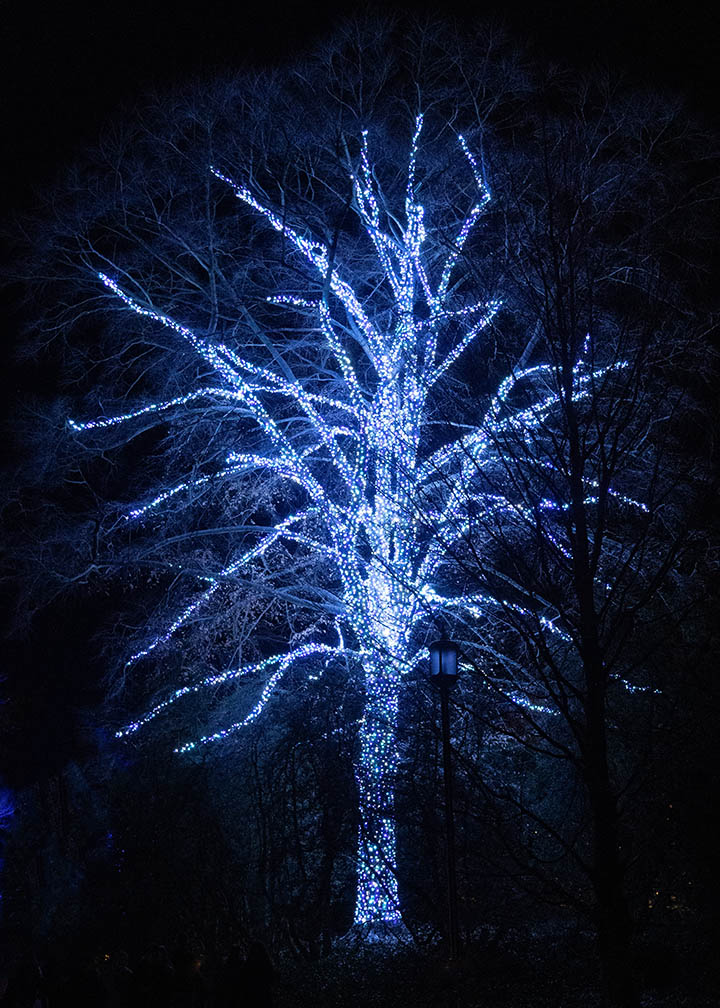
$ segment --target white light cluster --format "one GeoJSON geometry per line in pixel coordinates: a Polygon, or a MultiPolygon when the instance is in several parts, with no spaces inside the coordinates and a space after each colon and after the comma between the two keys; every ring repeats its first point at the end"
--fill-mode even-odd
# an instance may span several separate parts
{"type": "Polygon", "coordinates": [[[515,691],[507,694],[508,699],[518,706],[535,713],[545,714],[551,716],[557,716],[559,712],[558,710],[541,703],[532,700],[527,696],[515,691]]]}
{"type": "MultiPolygon", "coordinates": [[[[435,608],[445,611],[460,610],[476,618],[486,618],[489,610],[500,610],[505,613],[521,617],[524,622],[537,623],[542,630],[550,633],[567,643],[572,643],[572,638],[556,624],[555,620],[520,604],[497,598],[486,593],[473,593],[472,595],[443,597],[426,585],[418,594],[435,608]]],[[[509,627],[516,625],[510,622],[509,627]]]]}
{"type": "MultiPolygon", "coordinates": [[[[280,372],[254,364],[226,345],[200,336],[167,315],[137,301],[103,272],[99,280],[132,312],[177,333],[212,369],[218,386],[203,386],[177,397],[106,418],[70,425],[77,432],[97,430],[153,414],[168,414],[167,422],[188,421],[188,409],[203,399],[219,399],[255,422],[262,445],[254,452],[238,452],[230,442],[224,469],[182,480],[127,512],[134,521],[194,502],[193,491],[223,485],[251,469],[265,470],[305,492],[308,507],[260,535],[257,543],[209,579],[210,583],[152,641],[128,659],[134,664],[167,642],[209,603],[227,578],[239,576],[283,538],[334,561],[336,583],[327,612],[337,620],[340,647],[312,642],[249,667],[212,675],[177,690],[117,733],[120,738],[139,731],[181,699],[247,675],[269,674],[256,705],[233,724],[177,747],[181,753],[228,738],[258,717],[291,664],[345,657],[362,664],[367,705],[359,723],[360,755],[356,770],[360,801],[356,922],[397,922],[400,918],[395,855],[394,784],[398,766],[396,735],[401,683],[422,657],[416,640],[438,614],[449,611],[467,619],[493,612],[531,625],[565,643],[571,639],[550,613],[485,593],[448,597],[434,590],[451,541],[467,533],[467,484],[471,474],[502,463],[503,438],[527,434],[544,424],[561,403],[553,368],[546,364],[513,373],[503,381],[475,430],[428,455],[421,449],[432,412],[432,388],[497,317],[500,301],[460,304],[453,281],[459,258],[491,197],[466,139],[458,138],[477,183],[478,196],[447,253],[425,252],[429,231],[425,208],[417,201],[415,183],[422,117],[417,118],[410,152],[404,210],[389,214],[370,161],[367,133],[363,133],[357,170],[352,179],[354,207],[373,247],[395,310],[392,324],[373,322],[372,297],[365,305],[327,247],[264,204],[247,188],[213,166],[209,171],[284,239],[313,269],[306,296],[276,294],[267,299],[280,310],[298,312],[318,343],[318,357],[335,359],[333,396],[326,395],[317,378],[296,379],[287,361],[280,372]],[[512,391],[521,383],[534,390],[531,405],[513,406],[512,391]],[[354,650],[344,648],[341,626],[353,636],[354,650]],[[438,534],[428,542],[428,513],[438,534]],[[361,351],[367,358],[357,370],[352,357],[361,351]],[[448,331],[457,333],[448,347],[448,331]]],[[[478,491],[477,501],[489,517],[502,514],[529,518],[528,503],[478,491]]],[[[579,400],[591,396],[594,381],[623,363],[593,370],[582,357],[575,368],[574,393],[579,400]]],[[[550,512],[566,505],[544,499],[534,505],[550,512]]],[[[306,608],[318,610],[318,595],[307,588],[306,608]]],[[[294,596],[302,601],[305,585],[293,584],[294,596]]]]}
{"type": "Polygon", "coordinates": [[[275,656],[246,669],[231,670],[218,676],[210,676],[194,686],[176,691],[167,701],[153,709],[145,720],[148,720],[166,706],[188,692],[196,692],[207,686],[213,686],[243,676],[248,672],[262,671],[275,665],[279,665],[264,685],[260,698],[250,712],[238,721],[216,732],[183,744],[175,749],[175,753],[185,753],[205,744],[223,740],[235,732],[256,720],[264,708],[285,673],[291,665],[301,660],[322,655],[330,657],[363,658],[367,653],[363,651],[356,651],[319,644],[306,644],[285,655],[275,656]]]}
{"type": "Polygon", "coordinates": [[[662,690],[651,686],[632,683],[618,675],[611,675],[610,678],[612,681],[617,682],[630,693],[651,693],[657,695],[662,695],[662,690]]]}

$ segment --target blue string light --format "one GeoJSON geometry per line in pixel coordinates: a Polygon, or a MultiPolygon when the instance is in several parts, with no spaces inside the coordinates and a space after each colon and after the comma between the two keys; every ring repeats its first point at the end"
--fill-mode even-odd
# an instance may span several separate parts
{"type": "MultiPolygon", "coordinates": [[[[477,183],[478,196],[448,253],[424,253],[428,240],[425,209],[416,199],[415,182],[423,117],[418,117],[410,149],[403,226],[388,215],[371,167],[367,132],[362,133],[358,169],[352,177],[354,208],[373,247],[393,301],[393,324],[377,324],[325,245],[303,233],[216,167],[210,174],[270,225],[309,265],[329,297],[274,294],[268,303],[301,316],[325,357],[334,358],[333,395],[326,395],[317,378],[295,379],[288,363],[281,374],[253,363],[223,343],[217,343],[132,297],[104,272],[99,280],[130,311],[178,334],[211,368],[218,385],[204,385],[175,398],[82,423],[68,422],[79,433],[110,428],[154,413],[187,418],[187,409],[216,399],[254,420],[265,447],[255,452],[228,451],[225,468],[178,482],[127,511],[127,520],[142,521],[168,508],[188,506],[200,491],[226,483],[251,470],[263,470],[303,490],[308,505],[261,536],[259,542],[208,579],[209,584],[152,640],[128,659],[134,665],[168,642],[206,606],[228,578],[240,576],[279,542],[292,542],[331,561],[339,587],[327,609],[338,627],[338,647],[314,641],[247,667],[214,674],[179,688],[116,734],[121,738],[138,732],[184,698],[230,681],[267,676],[257,704],[235,723],[177,747],[179,753],[224,740],[254,721],[267,706],[289,667],[305,663],[313,680],[318,662],[343,659],[362,668],[367,705],[358,725],[360,752],[356,769],[360,811],[356,923],[400,922],[395,853],[394,785],[398,769],[397,722],[402,681],[427,655],[415,642],[424,623],[447,611],[475,619],[488,615],[530,623],[563,644],[571,640],[555,615],[483,592],[452,597],[434,589],[452,543],[468,533],[467,488],[474,475],[502,461],[503,439],[541,429],[561,403],[554,369],[548,363],[513,372],[502,382],[478,425],[469,433],[423,457],[423,436],[431,415],[429,398],[434,387],[498,315],[500,301],[459,304],[452,282],[462,252],[491,197],[466,140],[458,139],[477,183]],[[347,348],[351,340],[366,356],[362,370],[356,367],[347,348]],[[517,406],[512,394],[520,385],[532,394],[517,406]],[[449,331],[457,334],[451,346],[438,353],[441,334],[445,345],[449,331]],[[353,636],[354,647],[345,647],[342,627],[353,636]],[[431,520],[434,538],[424,532],[431,520]]],[[[530,523],[535,512],[527,503],[477,489],[473,501],[487,513],[530,523]]],[[[574,371],[573,393],[578,401],[589,398],[598,379],[625,366],[624,361],[595,369],[588,364],[589,338],[574,371]]],[[[564,514],[568,503],[542,498],[533,504],[540,512],[564,514]]],[[[551,709],[516,691],[508,699],[542,713],[551,709]]],[[[568,545],[557,528],[546,539],[567,557],[568,545]]],[[[597,484],[588,479],[586,505],[592,505],[597,484]]],[[[643,509],[638,502],[616,493],[619,502],[643,509]]]]}

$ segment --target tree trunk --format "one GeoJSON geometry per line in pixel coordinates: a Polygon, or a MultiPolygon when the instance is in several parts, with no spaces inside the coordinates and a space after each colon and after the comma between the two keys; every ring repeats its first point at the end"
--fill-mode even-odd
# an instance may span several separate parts
{"type": "Polygon", "coordinates": [[[598,691],[592,690],[586,710],[587,718],[587,746],[585,756],[585,777],[592,814],[593,860],[592,881],[595,897],[597,934],[607,1000],[609,1004],[618,1008],[635,1008],[639,1003],[633,977],[631,954],[632,922],[624,891],[624,872],[618,836],[618,814],[617,803],[611,787],[607,756],[604,709],[604,696],[600,698],[601,707],[597,710],[597,698],[592,695],[598,691]]]}
{"type": "Polygon", "coordinates": [[[398,760],[396,738],[400,680],[388,661],[386,668],[377,660],[367,666],[365,675],[366,701],[363,721],[360,728],[360,757],[356,772],[359,794],[358,874],[354,924],[396,924],[401,922],[396,873],[396,839],[394,815],[394,791],[398,760]]]}
{"type": "Polygon", "coordinates": [[[624,874],[618,836],[618,807],[611,783],[607,751],[606,672],[600,640],[594,593],[594,571],[590,559],[592,552],[585,508],[584,461],[573,399],[573,370],[566,355],[564,373],[570,460],[570,483],[575,540],[573,563],[581,641],[580,647],[585,679],[585,730],[581,756],[583,773],[592,815],[592,884],[594,889],[597,933],[607,1003],[617,1008],[636,1008],[639,1002],[633,979],[631,957],[631,919],[624,891],[624,874]]]}
{"type": "Polygon", "coordinates": [[[611,783],[607,749],[606,674],[598,639],[591,585],[590,581],[581,600],[585,683],[585,734],[582,755],[582,768],[592,816],[592,884],[594,889],[597,932],[607,1003],[618,1008],[635,1008],[639,1002],[633,979],[631,956],[631,919],[624,890],[624,870],[619,841],[617,801],[611,783]]]}

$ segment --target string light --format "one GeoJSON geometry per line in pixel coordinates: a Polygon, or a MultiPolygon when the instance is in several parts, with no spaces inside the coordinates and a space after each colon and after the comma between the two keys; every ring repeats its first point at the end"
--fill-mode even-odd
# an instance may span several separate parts
{"type": "MultiPolygon", "coordinates": [[[[173,750],[177,753],[186,753],[202,745],[223,740],[235,732],[253,722],[261,713],[287,670],[291,665],[304,659],[321,655],[350,658],[363,658],[367,652],[314,644],[306,644],[287,654],[270,658],[254,666],[228,671],[220,675],[208,677],[196,685],[178,690],[168,699],[148,713],[142,720],[143,725],[171,703],[190,692],[196,692],[205,687],[218,685],[246,675],[251,672],[263,671],[275,665],[279,666],[269,678],[263,688],[260,699],[244,718],[212,734],[203,736],[197,740],[187,742],[173,750]]],[[[126,729],[117,735],[129,733],[126,729]]]]}
{"type": "MultiPolygon", "coordinates": [[[[356,769],[360,813],[355,921],[360,924],[400,922],[395,850],[394,787],[398,769],[397,722],[402,683],[426,654],[417,644],[424,626],[445,611],[473,620],[494,612],[510,625],[524,622],[564,644],[572,640],[556,616],[533,604],[493,597],[489,592],[453,596],[435,590],[452,542],[468,533],[468,485],[482,473],[501,465],[507,438],[526,438],[546,424],[562,402],[554,368],[546,363],[508,374],[474,430],[429,454],[423,454],[433,388],[498,316],[500,300],[461,305],[453,280],[459,259],[491,196],[466,139],[458,139],[477,184],[478,196],[446,255],[427,254],[426,208],[417,201],[415,186],[422,117],[416,119],[408,166],[403,225],[387,213],[370,161],[368,131],[362,133],[358,170],[351,177],[355,210],[372,246],[393,302],[393,324],[378,323],[324,243],[307,234],[260,201],[248,188],[213,166],[210,174],[264,221],[310,265],[322,296],[310,284],[306,296],[276,293],[267,301],[282,311],[298,313],[318,341],[318,359],[329,354],[335,363],[333,396],[326,395],[317,377],[297,378],[286,360],[280,373],[244,358],[237,350],[210,339],[134,298],[106,273],[97,274],[103,285],[130,311],[177,334],[212,370],[216,384],[112,416],[68,424],[77,433],[101,430],[160,413],[170,422],[188,422],[188,412],[204,400],[224,402],[227,412],[253,418],[263,445],[253,452],[229,450],[224,468],[181,480],[127,511],[128,520],[139,521],[162,514],[167,507],[190,507],[200,491],[227,484],[250,470],[265,471],[303,491],[308,506],[260,535],[259,541],[207,580],[210,584],[187,604],[156,637],[130,657],[127,664],[136,664],[167,643],[207,606],[228,578],[241,577],[281,542],[290,542],[333,563],[335,583],[326,611],[335,619],[339,645],[311,642],[247,667],[213,674],[175,690],[117,733],[120,738],[137,733],[185,698],[236,680],[266,678],[256,705],[234,723],[177,747],[180,754],[227,739],[258,718],[290,667],[305,662],[310,682],[317,677],[316,664],[343,659],[361,667],[367,699],[358,725],[360,752],[356,769]],[[350,342],[366,356],[362,368],[352,362],[350,342]],[[512,396],[519,385],[526,393],[520,406],[512,396]],[[351,634],[354,647],[345,647],[343,632],[351,634]],[[425,534],[431,516],[435,537],[425,534]]],[[[537,514],[566,513],[567,502],[542,497],[531,505],[476,486],[472,501],[487,515],[528,522],[537,514]]],[[[572,375],[575,400],[587,400],[600,377],[627,366],[623,361],[595,369],[588,364],[589,337],[572,375]]],[[[318,594],[302,584],[293,585],[297,600],[317,609],[318,594]]],[[[547,541],[569,556],[561,531],[546,529],[547,541]]],[[[589,479],[586,506],[592,506],[597,486],[589,479]]],[[[519,705],[536,703],[517,692],[508,698],[519,705]]],[[[643,506],[615,493],[619,502],[643,506]]]]}

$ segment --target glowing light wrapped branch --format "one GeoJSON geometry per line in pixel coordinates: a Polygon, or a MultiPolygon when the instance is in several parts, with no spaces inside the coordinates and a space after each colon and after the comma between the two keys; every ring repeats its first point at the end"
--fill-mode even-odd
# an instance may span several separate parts
{"type": "MultiPolygon", "coordinates": [[[[182,479],[128,510],[127,517],[137,522],[157,518],[166,507],[191,507],[198,492],[235,482],[247,471],[263,472],[292,486],[306,497],[306,507],[261,536],[221,570],[208,573],[209,586],[188,602],[157,635],[129,658],[133,664],[149,657],[211,605],[219,587],[228,577],[243,578],[262,557],[265,564],[283,541],[323,557],[334,569],[333,602],[326,605],[340,635],[339,647],[317,640],[248,667],[209,675],[170,693],[117,734],[122,737],[139,732],[188,698],[226,682],[247,681],[268,672],[259,701],[232,724],[179,746],[183,753],[228,739],[262,714],[290,665],[304,662],[311,677],[313,663],[343,658],[362,670],[367,706],[358,727],[360,752],[356,773],[359,795],[358,876],[355,921],[359,924],[396,923],[401,920],[396,871],[394,792],[398,764],[397,733],[400,696],[406,676],[424,656],[416,643],[425,626],[443,611],[471,619],[487,613],[533,622],[538,631],[565,643],[568,638],[553,612],[539,611],[532,600],[494,598],[489,590],[471,595],[447,595],[434,587],[453,541],[467,533],[467,481],[498,463],[505,437],[535,430],[547,422],[561,401],[550,364],[514,372],[504,380],[474,430],[428,454],[422,447],[438,383],[498,317],[499,300],[462,304],[451,283],[465,248],[491,197],[466,140],[458,138],[477,186],[477,197],[448,252],[440,252],[428,237],[426,210],[415,195],[423,117],[417,117],[411,145],[402,225],[388,213],[371,165],[368,133],[361,135],[358,166],[352,177],[353,204],[383,275],[392,306],[392,325],[373,319],[373,304],[364,302],[350,263],[346,270],[324,244],[262,202],[247,185],[215,167],[210,169],[214,183],[227,187],[243,205],[267,223],[308,268],[307,290],[302,296],[269,291],[268,301],[282,312],[294,313],[318,343],[318,358],[334,360],[335,379],[331,395],[315,376],[295,377],[288,363],[281,371],[246,360],[242,350],[202,336],[157,308],[139,302],[103,271],[99,281],[129,312],[174,332],[212,370],[216,384],[204,384],[174,398],[83,423],[71,421],[75,433],[97,431],[162,412],[165,423],[187,423],[200,403],[222,401],[224,410],[254,420],[260,448],[239,452],[229,438],[224,467],[182,479]],[[518,406],[512,396],[520,383],[535,391],[518,406]],[[349,351],[349,339],[366,357],[360,368],[349,351]],[[297,418],[296,424],[281,423],[278,416],[297,418]],[[428,521],[435,526],[436,538],[427,536],[428,521]]],[[[529,522],[532,513],[526,503],[487,489],[474,497],[486,513],[529,522]]],[[[608,369],[593,369],[582,357],[576,365],[574,394],[581,401],[608,369]]],[[[536,504],[548,514],[565,503],[545,498],[536,504]]],[[[306,591],[307,609],[318,609],[318,596],[306,591]]],[[[557,531],[548,534],[561,553],[566,548],[557,531]]],[[[302,601],[303,584],[294,591],[302,601]]]]}

